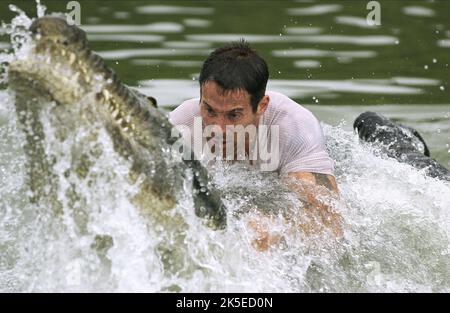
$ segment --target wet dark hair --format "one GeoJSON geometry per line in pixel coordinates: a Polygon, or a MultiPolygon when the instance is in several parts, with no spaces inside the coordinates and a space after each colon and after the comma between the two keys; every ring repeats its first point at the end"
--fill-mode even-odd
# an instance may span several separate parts
{"type": "Polygon", "coordinates": [[[218,48],[211,53],[205,61],[200,72],[199,82],[201,88],[207,81],[213,81],[225,91],[245,90],[251,95],[251,105],[254,113],[257,110],[258,104],[265,94],[266,87],[269,75],[268,67],[264,59],[257,54],[243,38],[239,41],[229,43],[222,47],[218,48]]]}

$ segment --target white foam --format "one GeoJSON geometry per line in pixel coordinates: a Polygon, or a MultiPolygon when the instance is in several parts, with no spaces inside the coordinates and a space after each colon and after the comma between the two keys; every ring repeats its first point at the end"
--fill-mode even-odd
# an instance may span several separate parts
{"type": "Polygon", "coordinates": [[[299,16],[309,16],[324,15],[326,14],[338,12],[342,10],[342,5],[334,4],[326,4],[322,5],[316,5],[308,7],[300,8],[295,8],[287,9],[287,13],[290,15],[299,16]]]}
{"type": "Polygon", "coordinates": [[[203,63],[204,62],[198,61],[174,60],[149,59],[133,59],[132,61],[131,59],[131,64],[136,65],[141,65],[145,66],[154,65],[159,65],[178,68],[179,67],[189,67],[200,68],[203,63]]]}
{"type": "Polygon", "coordinates": [[[438,46],[444,48],[449,48],[450,46],[450,39],[442,39],[444,40],[439,40],[438,42],[438,46]]]}
{"type": "Polygon", "coordinates": [[[371,94],[407,94],[411,95],[424,93],[422,89],[401,86],[397,86],[390,84],[374,84],[369,82],[370,80],[361,81],[357,80],[342,80],[338,81],[326,80],[270,80],[268,86],[273,90],[277,90],[291,97],[299,98],[300,97],[311,94],[318,93],[318,94],[332,92],[371,94]]]}
{"type": "Polygon", "coordinates": [[[156,35],[148,35],[128,34],[88,34],[88,40],[92,41],[113,42],[143,42],[147,43],[152,42],[162,42],[165,38],[164,36],[156,35]]]}
{"type": "Polygon", "coordinates": [[[207,42],[203,42],[183,41],[165,41],[161,43],[164,47],[171,48],[189,48],[210,48],[212,44],[207,42]]]}
{"type": "Polygon", "coordinates": [[[115,12],[114,12],[113,16],[118,19],[126,19],[130,18],[131,15],[130,12],[122,11],[117,11],[115,12]]]}
{"type": "Polygon", "coordinates": [[[150,5],[148,6],[141,6],[136,8],[136,12],[143,14],[170,14],[191,15],[209,15],[214,13],[214,8],[202,7],[177,6],[155,5],[150,5]]]}
{"type": "Polygon", "coordinates": [[[405,15],[423,17],[431,17],[435,16],[435,11],[429,8],[418,6],[407,6],[402,8],[402,11],[405,15]]]}
{"type": "Polygon", "coordinates": [[[197,49],[165,49],[157,48],[153,49],[149,48],[147,49],[144,48],[140,49],[128,49],[120,50],[100,51],[96,52],[105,59],[117,60],[135,58],[135,57],[166,56],[179,56],[183,55],[200,56],[204,56],[208,54],[209,50],[197,49]]]}
{"type": "MultiPolygon", "coordinates": [[[[420,87],[431,86],[437,86],[440,82],[435,80],[423,78],[394,77],[389,79],[368,79],[346,80],[281,80],[271,79],[268,83],[268,89],[281,92],[290,97],[297,98],[301,98],[309,96],[334,96],[338,93],[372,94],[387,95],[414,95],[421,94],[425,91],[420,87]]],[[[199,97],[199,90],[198,81],[194,80],[172,79],[155,79],[140,81],[139,85],[142,92],[153,96],[157,99],[160,106],[168,106],[172,107],[177,105],[188,99],[199,97]],[[177,93],[173,93],[172,90],[177,90],[177,93]]],[[[166,61],[162,63],[142,60],[139,64],[164,64],[171,61],[166,61]]],[[[317,65],[317,63],[312,64],[300,64],[303,65],[317,65]]],[[[194,66],[199,64],[187,64],[194,66]]]]}
{"type": "Polygon", "coordinates": [[[337,16],[335,19],[338,24],[348,25],[366,29],[375,28],[377,28],[369,24],[365,18],[358,17],[354,16],[337,16]]]}
{"type": "Polygon", "coordinates": [[[146,32],[169,33],[181,33],[184,29],[183,25],[173,22],[158,22],[160,23],[155,23],[139,25],[125,25],[127,24],[119,25],[110,24],[112,25],[105,24],[97,25],[81,25],[82,29],[89,33],[139,33],[146,32]]]}
{"type": "Polygon", "coordinates": [[[176,106],[180,104],[184,101],[188,99],[195,98],[199,96],[199,89],[198,82],[190,80],[184,80],[180,79],[176,80],[172,79],[159,79],[157,80],[148,80],[140,81],[139,84],[141,87],[139,89],[142,93],[150,95],[154,97],[158,100],[158,105],[163,106],[176,106]],[[178,91],[175,93],[172,91],[174,90],[178,91]]]}
{"type": "Polygon", "coordinates": [[[0,50],[5,49],[7,49],[11,47],[12,46],[8,43],[2,42],[0,42],[0,50]]]}
{"type": "Polygon", "coordinates": [[[414,77],[393,77],[391,80],[397,84],[413,86],[436,86],[440,84],[441,83],[439,80],[426,78],[414,77]]]}
{"type": "Polygon", "coordinates": [[[398,40],[398,38],[391,36],[385,36],[381,35],[377,36],[357,36],[335,35],[308,35],[300,36],[285,35],[281,36],[273,35],[240,34],[197,34],[195,35],[188,35],[185,37],[189,40],[224,43],[238,40],[242,38],[254,43],[284,43],[282,42],[291,43],[302,42],[306,43],[347,44],[362,46],[376,46],[395,45],[398,40]]]}
{"type": "Polygon", "coordinates": [[[355,51],[337,51],[331,50],[309,49],[291,49],[287,50],[276,50],[272,51],[272,54],[277,57],[330,57],[341,58],[339,57],[348,58],[372,58],[377,57],[378,53],[374,51],[361,50],[355,51]]]}
{"type": "Polygon", "coordinates": [[[292,35],[307,34],[317,34],[322,32],[323,30],[322,28],[318,27],[288,27],[285,29],[285,33],[292,35]]]}
{"type": "Polygon", "coordinates": [[[183,20],[183,24],[188,27],[192,27],[205,28],[210,26],[211,25],[211,21],[203,19],[199,19],[189,18],[183,20]]]}
{"type": "Polygon", "coordinates": [[[321,64],[319,61],[313,60],[299,60],[294,62],[294,66],[297,68],[319,68],[321,64]]]}

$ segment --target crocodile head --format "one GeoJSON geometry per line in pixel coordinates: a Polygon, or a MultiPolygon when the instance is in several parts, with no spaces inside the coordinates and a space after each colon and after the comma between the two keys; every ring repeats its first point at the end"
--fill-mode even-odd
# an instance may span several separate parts
{"type": "Polygon", "coordinates": [[[90,160],[95,157],[88,148],[90,140],[94,140],[99,133],[88,126],[96,123],[105,129],[110,137],[116,152],[130,163],[129,176],[133,179],[144,176],[144,183],[137,201],[141,207],[146,207],[144,211],[151,211],[155,206],[165,210],[171,208],[176,202],[175,190],[182,188],[185,173],[191,169],[200,175],[193,175],[192,185],[197,214],[207,218],[209,224],[219,228],[224,227],[226,214],[218,193],[208,182],[207,174],[203,167],[195,160],[176,162],[170,161],[170,146],[176,139],[171,136],[171,126],[165,113],[156,108],[155,101],[127,87],[105,63],[102,58],[91,51],[84,31],[74,25],[70,25],[62,18],[50,16],[36,19],[30,27],[31,39],[30,47],[26,53],[20,54],[9,65],[8,72],[9,86],[16,94],[16,107],[20,121],[24,128],[27,136],[26,151],[30,165],[30,180],[33,192],[38,195],[47,196],[48,190],[58,189],[42,187],[52,180],[52,165],[45,151],[46,134],[42,119],[52,126],[59,141],[52,145],[72,140],[70,171],[82,178],[88,176],[90,160]],[[81,129],[90,131],[80,140],[81,129]]]}

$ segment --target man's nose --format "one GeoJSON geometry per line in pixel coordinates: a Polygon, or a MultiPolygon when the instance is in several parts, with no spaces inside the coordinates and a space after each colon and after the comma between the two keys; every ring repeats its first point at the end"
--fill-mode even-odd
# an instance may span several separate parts
{"type": "Polygon", "coordinates": [[[223,116],[219,116],[215,119],[214,123],[215,121],[216,128],[217,126],[219,131],[219,128],[223,136],[225,136],[226,130],[226,120],[223,116]]]}

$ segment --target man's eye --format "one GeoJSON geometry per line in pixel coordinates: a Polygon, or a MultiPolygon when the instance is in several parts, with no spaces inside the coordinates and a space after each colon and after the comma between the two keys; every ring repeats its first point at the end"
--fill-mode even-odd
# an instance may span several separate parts
{"type": "Polygon", "coordinates": [[[241,116],[241,114],[239,113],[229,113],[228,116],[229,119],[232,120],[236,120],[240,118],[241,116]]]}
{"type": "Polygon", "coordinates": [[[208,108],[207,107],[207,112],[209,116],[215,116],[215,113],[212,109],[208,108]]]}

